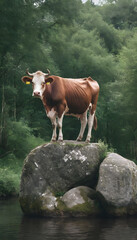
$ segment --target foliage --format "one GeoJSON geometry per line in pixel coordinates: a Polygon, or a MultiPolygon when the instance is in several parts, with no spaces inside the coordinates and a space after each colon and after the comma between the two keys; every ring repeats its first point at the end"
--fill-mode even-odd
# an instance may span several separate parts
{"type": "Polygon", "coordinates": [[[115,152],[115,149],[111,146],[107,146],[109,145],[105,143],[101,140],[98,141],[99,145],[99,146],[103,153],[103,156],[101,156],[102,160],[103,160],[107,157],[108,153],[115,152]]]}
{"type": "Polygon", "coordinates": [[[120,54],[119,59],[120,65],[122,70],[120,71],[122,72],[121,77],[121,91],[124,101],[122,101],[121,108],[125,122],[125,123],[120,130],[121,130],[121,135],[123,135],[125,144],[127,144],[127,148],[129,153],[131,151],[132,158],[137,159],[137,126],[136,122],[137,116],[137,105],[136,107],[137,97],[136,93],[137,85],[137,77],[136,79],[137,73],[137,43],[136,41],[137,35],[135,32],[134,35],[128,40],[126,45],[123,48],[120,54]]]}
{"type": "Polygon", "coordinates": [[[6,170],[6,168],[2,168],[2,170],[0,167],[0,198],[4,198],[16,195],[18,194],[19,190],[20,176],[17,175],[19,174],[16,174],[11,171],[7,168],[6,170]]]}
{"type": "Polygon", "coordinates": [[[10,154],[5,157],[1,159],[0,160],[0,198],[11,197],[9,196],[17,195],[19,191],[20,178],[22,166],[22,161],[18,161],[18,159],[12,154],[10,154]]]}
{"type": "Polygon", "coordinates": [[[25,156],[29,151],[38,145],[43,143],[43,141],[41,138],[37,137],[37,138],[33,135],[31,134],[31,130],[23,121],[15,122],[11,121],[9,125],[8,138],[7,146],[8,150],[13,152],[16,157],[21,158],[25,156]]]}
{"type": "Polygon", "coordinates": [[[115,28],[120,29],[131,28],[136,27],[137,21],[137,4],[136,0],[119,0],[115,1],[111,0],[106,0],[106,4],[102,9],[103,16],[106,21],[113,24],[115,28]]]}
{"type": "MultiPolygon", "coordinates": [[[[84,4],[79,0],[48,0],[44,1],[40,0],[16,0],[12,1],[4,0],[0,0],[0,30],[1,34],[0,41],[0,151],[1,163],[5,158],[5,165],[7,161],[7,174],[4,176],[7,183],[9,175],[13,179],[13,169],[8,168],[9,160],[12,154],[14,160],[21,162],[31,149],[45,141],[49,141],[52,133],[51,123],[46,117],[43,105],[39,99],[33,99],[31,95],[32,90],[30,86],[25,86],[20,80],[25,73],[26,67],[31,71],[41,70],[45,72],[48,67],[52,74],[74,78],[90,76],[98,81],[100,86],[100,94],[96,113],[98,120],[98,130],[93,133],[93,141],[97,141],[100,139],[110,146],[117,149],[117,152],[134,160],[137,160],[137,131],[136,126],[137,112],[136,105],[137,97],[136,93],[137,83],[136,79],[137,73],[137,36],[136,32],[137,20],[137,2],[134,0],[106,0],[104,5],[96,6],[89,0],[84,4]]],[[[63,131],[65,139],[76,139],[79,131],[79,121],[72,117],[64,119],[63,131]]],[[[14,174],[16,179],[16,171],[14,174]]]]}

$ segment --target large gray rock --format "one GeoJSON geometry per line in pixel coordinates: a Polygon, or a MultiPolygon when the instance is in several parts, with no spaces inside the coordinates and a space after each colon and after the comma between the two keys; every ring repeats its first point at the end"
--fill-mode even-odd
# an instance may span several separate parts
{"type": "Polygon", "coordinates": [[[120,155],[113,153],[112,153],[108,155],[108,156],[102,163],[100,167],[98,184],[96,189],[99,193],[100,199],[104,204],[104,205],[106,212],[110,214],[119,216],[127,214],[137,214],[137,167],[135,163],[120,156],[120,155]]]}
{"type": "Polygon", "coordinates": [[[100,146],[100,144],[91,144],[79,143],[71,141],[60,143],[52,143],[46,144],[37,148],[30,152],[25,161],[24,166],[22,173],[20,191],[20,203],[23,210],[25,214],[31,214],[47,216],[53,216],[64,215],[66,212],[66,206],[64,211],[64,204],[61,199],[64,194],[69,190],[75,187],[82,185],[94,188],[96,186],[98,178],[98,170],[102,160],[102,156],[104,155],[104,150],[100,146]]]}

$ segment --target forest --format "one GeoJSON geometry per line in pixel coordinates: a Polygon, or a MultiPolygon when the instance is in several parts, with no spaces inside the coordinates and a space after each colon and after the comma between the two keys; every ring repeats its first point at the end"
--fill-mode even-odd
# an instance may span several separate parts
{"type": "MultiPolygon", "coordinates": [[[[26,69],[33,73],[39,70],[46,72],[47,68],[50,69],[51,74],[71,78],[81,78],[90,76],[98,82],[100,86],[100,92],[96,114],[98,121],[98,129],[92,133],[92,142],[102,142],[119,154],[136,162],[137,160],[137,0],[105,0],[101,5],[96,5],[90,0],[84,3],[80,0],[1,0],[0,3],[0,110],[0,196],[3,197],[12,195],[18,193],[21,170],[24,159],[32,148],[51,140],[52,129],[50,121],[46,116],[41,100],[32,97],[32,86],[23,84],[20,78],[26,74],[26,69]]],[[[76,118],[67,116],[64,119],[63,129],[64,139],[76,139],[79,131],[80,121],[76,118]]]]}

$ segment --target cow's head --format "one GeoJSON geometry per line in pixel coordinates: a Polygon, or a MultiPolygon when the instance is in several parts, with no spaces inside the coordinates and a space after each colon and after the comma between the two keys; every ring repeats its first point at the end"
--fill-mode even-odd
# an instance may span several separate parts
{"type": "Polygon", "coordinates": [[[38,71],[34,73],[29,73],[27,69],[26,73],[30,76],[26,76],[22,77],[22,81],[27,84],[33,83],[32,84],[33,88],[33,92],[32,96],[41,97],[42,97],[42,95],[45,89],[45,83],[47,83],[47,81],[46,81],[48,76],[50,75],[50,72],[47,68],[48,73],[43,73],[42,71],[38,71]]]}

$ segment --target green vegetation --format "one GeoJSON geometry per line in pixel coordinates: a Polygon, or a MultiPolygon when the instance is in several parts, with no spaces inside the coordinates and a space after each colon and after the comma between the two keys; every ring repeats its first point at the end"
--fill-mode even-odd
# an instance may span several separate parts
{"type": "MultiPolygon", "coordinates": [[[[98,130],[92,134],[92,142],[104,141],[109,147],[112,146],[120,154],[135,161],[137,160],[137,107],[136,103],[137,97],[136,91],[137,87],[137,12],[137,2],[134,0],[105,0],[103,5],[97,6],[90,0],[83,4],[81,0],[16,0],[11,1],[5,0],[0,0],[0,30],[1,34],[0,43],[0,173],[0,196],[4,196],[9,195],[13,192],[18,192],[18,186],[23,160],[32,148],[46,141],[50,140],[52,132],[50,121],[46,117],[44,109],[40,99],[34,99],[31,95],[32,91],[31,86],[25,86],[20,80],[28,67],[30,72],[41,70],[45,72],[48,67],[52,74],[73,78],[90,76],[98,81],[100,88],[100,94],[96,113],[98,120],[98,130]]],[[[65,117],[63,130],[64,134],[64,139],[76,139],[79,131],[79,120],[72,117],[65,117]]]]}
{"type": "Polygon", "coordinates": [[[19,188],[21,173],[23,162],[23,161],[26,156],[30,151],[30,150],[43,143],[45,142],[39,137],[35,137],[31,132],[31,129],[25,124],[21,121],[17,122],[12,121],[9,125],[9,130],[6,131],[9,133],[7,147],[8,145],[8,151],[6,152],[2,152],[2,154],[0,160],[0,198],[3,198],[13,196],[18,194],[19,192],[19,188]]]}
{"type": "Polygon", "coordinates": [[[101,150],[101,155],[102,153],[101,158],[103,160],[107,157],[108,153],[115,152],[115,148],[114,150],[111,146],[107,146],[109,145],[105,143],[101,140],[98,141],[99,145],[99,146],[101,150]]]}
{"type": "Polygon", "coordinates": [[[12,196],[17,195],[19,191],[20,175],[20,170],[19,173],[15,173],[14,171],[7,169],[10,167],[6,168],[2,167],[4,168],[0,168],[0,197],[3,198],[12,196]]]}
{"type": "Polygon", "coordinates": [[[60,197],[64,195],[66,193],[64,192],[55,192],[55,197],[60,197]]]}

